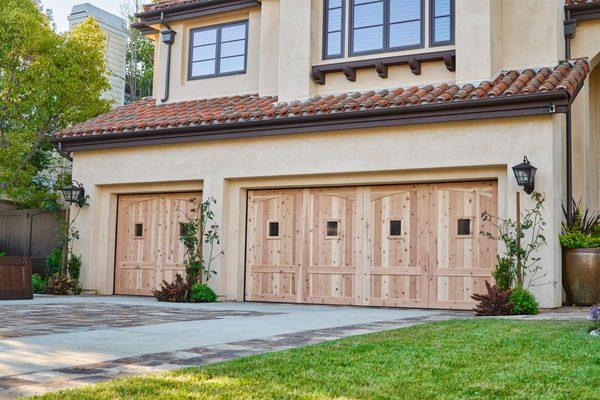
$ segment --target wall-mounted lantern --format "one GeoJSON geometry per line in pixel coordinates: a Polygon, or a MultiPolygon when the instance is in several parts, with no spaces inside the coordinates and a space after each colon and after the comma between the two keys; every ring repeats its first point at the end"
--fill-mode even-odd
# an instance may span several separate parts
{"type": "Polygon", "coordinates": [[[535,176],[537,169],[534,165],[533,167],[525,155],[523,162],[513,167],[513,171],[518,184],[518,185],[523,186],[524,190],[527,194],[531,194],[534,190],[534,184],[535,176]]]}
{"type": "Polygon", "coordinates": [[[70,185],[61,189],[61,191],[66,202],[71,204],[75,204],[81,208],[85,203],[85,191],[82,185],[76,181],[72,181],[74,182],[70,185]]]}

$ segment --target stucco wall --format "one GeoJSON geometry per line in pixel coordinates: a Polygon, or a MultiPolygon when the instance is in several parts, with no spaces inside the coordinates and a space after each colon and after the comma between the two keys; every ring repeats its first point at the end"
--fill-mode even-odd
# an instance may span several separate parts
{"type": "MultiPolygon", "coordinates": [[[[456,22],[455,45],[434,47],[429,47],[429,1],[425,1],[425,48],[397,52],[348,57],[329,60],[322,60],[323,14],[323,0],[265,0],[260,7],[171,24],[178,33],[173,49],[171,101],[195,98],[203,98],[243,93],[278,94],[281,100],[301,100],[314,95],[399,87],[436,82],[474,82],[494,78],[502,69],[553,66],[564,56],[564,42],[562,22],[564,17],[563,0],[456,0],[455,12],[456,22]],[[250,19],[248,59],[248,72],[242,75],[187,81],[187,65],[189,32],[190,28],[237,20],[250,19]],[[449,72],[442,62],[424,63],[422,75],[413,75],[407,65],[391,67],[388,79],[379,78],[374,69],[358,72],[356,82],[349,82],[342,73],[328,74],[326,85],[316,85],[309,76],[311,65],[401,55],[406,55],[450,49],[457,49],[456,72],[449,72]],[[534,24],[531,18],[535,14],[534,24]]],[[[165,72],[165,46],[159,42],[155,75],[156,97],[162,97],[165,72]]]]}
{"type": "MultiPolygon", "coordinates": [[[[74,157],[74,178],[84,185],[90,196],[90,206],[82,210],[76,224],[81,234],[75,250],[83,255],[82,281],[84,288],[97,290],[101,293],[112,294],[116,211],[116,194],[121,193],[194,190],[202,189],[204,197],[215,197],[218,201],[215,218],[222,228],[222,246],[225,254],[220,261],[217,278],[211,283],[220,296],[233,300],[241,300],[243,295],[245,189],[262,187],[394,183],[495,178],[499,180],[499,211],[502,216],[514,214],[514,192],[518,190],[510,168],[526,154],[537,167],[536,188],[547,195],[546,211],[548,245],[540,252],[547,280],[560,282],[560,250],[556,236],[560,226],[561,173],[560,160],[563,115],[439,124],[245,139],[79,152],[74,157]]],[[[560,306],[562,293],[559,286],[543,285],[534,289],[544,307],[560,306]]],[[[524,206],[532,205],[529,199],[525,199],[524,206]]]]}
{"type": "MultiPolygon", "coordinates": [[[[175,42],[172,46],[169,102],[215,97],[255,93],[259,92],[259,70],[261,23],[260,8],[256,7],[249,9],[196,19],[175,22],[170,25],[177,32],[175,42]],[[188,66],[190,29],[237,21],[248,20],[248,45],[246,74],[242,74],[203,79],[188,80],[188,66]]],[[[166,72],[167,45],[162,43],[160,37],[157,38],[155,52],[158,62],[155,61],[154,96],[159,99],[164,97],[164,83],[166,72]]]]}
{"type": "Polygon", "coordinates": [[[600,93],[600,20],[592,20],[588,21],[580,21],[576,30],[576,36],[571,41],[571,58],[584,57],[589,58],[591,71],[589,76],[572,106],[573,168],[573,193],[576,200],[582,199],[590,207],[594,209],[600,209],[600,93]]]}

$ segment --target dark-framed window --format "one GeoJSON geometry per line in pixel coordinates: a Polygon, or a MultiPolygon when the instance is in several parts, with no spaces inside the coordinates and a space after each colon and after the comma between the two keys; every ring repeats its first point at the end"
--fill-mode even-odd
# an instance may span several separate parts
{"type": "Polygon", "coordinates": [[[454,44],[454,35],[455,31],[454,26],[454,12],[455,14],[454,0],[430,0],[430,46],[437,46],[454,44]]]}
{"type": "Polygon", "coordinates": [[[248,20],[193,29],[190,30],[190,40],[188,70],[188,79],[199,79],[245,73],[247,64],[248,34],[248,20]]]}
{"type": "Polygon", "coordinates": [[[324,36],[323,59],[339,58],[344,56],[345,32],[345,0],[324,0],[324,28],[323,32],[324,36]]]}
{"type": "Polygon", "coordinates": [[[424,47],[424,0],[351,0],[350,35],[350,55],[357,55],[401,50],[424,47]]]}

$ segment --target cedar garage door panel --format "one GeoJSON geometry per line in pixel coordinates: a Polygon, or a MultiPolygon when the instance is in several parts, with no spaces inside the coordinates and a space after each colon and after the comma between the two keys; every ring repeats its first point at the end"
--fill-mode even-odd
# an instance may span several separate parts
{"type": "Polygon", "coordinates": [[[402,307],[473,308],[471,294],[482,291],[486,280],[490,281],[496,258],[497,242],[478,233],[488,228],[481,219],[481,212],[497,213],[497,182],[466,182],[461,183],[301,189],[263,190],[249,191],[246,282],[246,300],[323,304],[339,304],[402,307]]]}
{"type": "Polygon", "coordinates": [[[115,272],[115,294],[136,295],[144,295],[151,296],[153,290],[159,289],[162,281],[172,282],[177,274],[185,276],[185,249],[180,240],[180,223],[185,222],[193,209],[197,208],[201,198],[201,193],[175,193],[171,194],[119,195],[115,272]]]}

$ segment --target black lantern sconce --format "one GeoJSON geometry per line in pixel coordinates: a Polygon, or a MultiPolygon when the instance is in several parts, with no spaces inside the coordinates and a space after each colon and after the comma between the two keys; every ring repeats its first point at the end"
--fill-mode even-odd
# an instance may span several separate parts
{"type": "Polygon", "coordinates": [[[74,182],[70,185],[61,189],[61,191],[66,202],[71,204],[75,204],[80,207],[84,207],[82,206],[85,205],[85,191],[82,185],[76,181],[72,181],[74,182]]]}
{"type": "Polygon", "coordinates": [[[522,163],[517,165],[513,167],[513,171],[518,184],[518,185],[523,186],[524,190],[527,194],[531,194],[534,190],[534,184],[535,176],[537,168],[533,166],[525,156],[522,163]]]}

